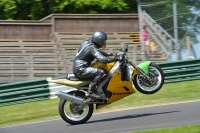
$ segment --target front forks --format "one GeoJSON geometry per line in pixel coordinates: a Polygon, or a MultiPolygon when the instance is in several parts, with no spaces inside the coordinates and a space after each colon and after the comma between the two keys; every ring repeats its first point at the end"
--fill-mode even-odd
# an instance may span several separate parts
{"type": "Polygon", "coordinates": [[[131,66],[132,65],[139,73],[140,74],[145,77],[148,81],[152,82],[152,79],[149,75],[148,77],[149,71],[149,66],[151,62],[150,61],[146,62],[140,63],[138,66],[134,64],[131,60],[132,59],[127,59],[127,60],[131,66]]]}

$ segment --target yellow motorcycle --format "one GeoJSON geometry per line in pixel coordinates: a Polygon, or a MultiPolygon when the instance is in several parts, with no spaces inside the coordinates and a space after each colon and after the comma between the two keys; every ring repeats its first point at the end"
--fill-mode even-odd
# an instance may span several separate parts
{"type": "Polygon", "coordinates": [[[135,93],[135,89],[144,94],[151,94],[155,93],[160,90],[163,85],[164,81],[164,75],[162,69],[157,65],[149,61],[143,62],[137,65],[136,65],[128,58],[127,53],[128,49],[128,45],[125,45],[124,50],[119,50],[117,54],[118,56],[122,56],[124,57],[123,61],[118,61],[110,63],[104,64],[98,61],[94,62],[92,66],[98,68],[106,69],[108,73],[104,79],[99,85],[97,89],[97,94],[101,95],[102,99],[98,100],[86,97],[87,92],[89,84],[92,80],[84,79],[86,80],[76,78],[73,74],[65,74],[54,77],[47,78],[47,81],[67,86],[73,88],[73,89],[67,92],[60,91],[55,94],[61,99],[58,106],[60,115],[63,120],[72,125],[84,123],[89,120],[93,113],[94,108],[94,104],[96,104],[96,109],[99,109],[105,106],[123,98],[132,94],[135,93]]]}

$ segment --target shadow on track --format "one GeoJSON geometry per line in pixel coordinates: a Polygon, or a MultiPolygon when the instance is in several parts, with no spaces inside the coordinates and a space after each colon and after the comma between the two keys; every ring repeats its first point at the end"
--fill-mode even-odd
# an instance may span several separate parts
{"type": "Polygon", "coordinates": [[[179,112],[181,111],[169,111],[171,112],[167,112],[153,113],[147,113],[143,114],[129,115],[118,117],[105,119],[99,120],[89,121],[83,124],[95,123],[98,122],[112,121],[124,119],[131,119],[136,118],[149,116],[154,115],[165,114],[179,112]]]}

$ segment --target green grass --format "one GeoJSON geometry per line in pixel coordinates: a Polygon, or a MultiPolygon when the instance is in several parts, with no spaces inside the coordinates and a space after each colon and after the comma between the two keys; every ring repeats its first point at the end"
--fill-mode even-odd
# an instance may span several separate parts
{"type": "Polygon", "coordinates": [[[153,129],[147,130],[145,130],[133,132],[131,133],[200,133],[200,125],[194,125],[190,126],[184,126],[169,128],[154,129],[152,130],[153,129]]]}
{"type": "MultiPolygon", "coordinates": [[[[97,113],[118,109],[122,109],[131,108],[148,105],[161,104],[173,102],[177,102],[195,100],[200,100],[200,97],[199,80],[195,80],[197,81],[180,82],[178,83],[164,84],[163,88],[158,92],[157,93],[152,95],[148,95],[142,94],[138,92],[114,103],[113,103],[106,107],[96,111],[94,112],[97,113]]],[[[15,105],[10,106],[0,107],[0,126],[5,126],[17,124],[21,124],[25,123],[38,121],[51,119],[60,118],[59,114],[58,113],[58,107],[59,99],[52,99],[54,100],[50,100],[35,102],[28,103],[15,105]]]]}

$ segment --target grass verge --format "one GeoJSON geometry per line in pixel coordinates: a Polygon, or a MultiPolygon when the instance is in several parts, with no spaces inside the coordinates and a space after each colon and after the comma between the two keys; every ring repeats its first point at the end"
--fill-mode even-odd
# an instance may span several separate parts
{"type": "MultiPolygon", "coordinates": [[[[195,80],[197,81],[180,82],[178,83],[164,84],[163,88],[158,92],[157,93],[152,95],[148,95],[142,94],[136,91],[136,93],[116,102],[109,105],[99,110],[95,111],[95,113],[98,113],[108,111],[112,111],[120,108],[121,109],[130,108],[148,105],[162,104],[167,103],[176,102],[180,102],[194,100],[200,100],[199,96],[200,94],[199,84],[199,80],[195,80]]],[[[59,99],[52,99],[54,100],[50,100],[35,102],[22,104],[3,107],[0,107],[0,127],[5,126],[17,124],[23,124],[25,123],[39,121],[51,119],[60,118],[59,114],[58,113],[58,107],[59,99]]]]}
{"type": "Polygon", "coordinates": [[[131,133],[200,133],[200,125],[191,125],[189,126],[184,126],[169,128],[154,129],[152,130],[153,129],[139,131],[133,132],[131,133]]]}

